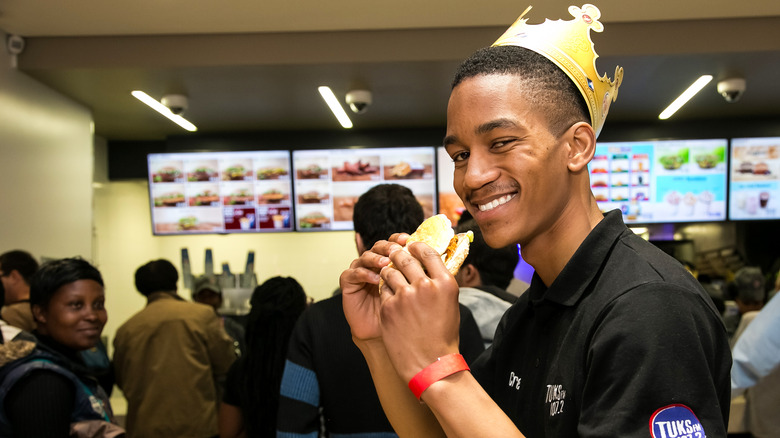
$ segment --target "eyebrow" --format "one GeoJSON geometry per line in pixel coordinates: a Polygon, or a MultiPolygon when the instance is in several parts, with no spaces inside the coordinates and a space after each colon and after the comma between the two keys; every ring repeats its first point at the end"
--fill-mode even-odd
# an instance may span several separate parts
{"type": "MultiPolygon", "coordinates": [[[[484,134],[492,130],[502,128],[517,128],[519,125],[514,121],[510,119],[506,118],[499,118],[482,124],[478,126],[475,130],[476,135],[484,134]]],[[[444,147],[458,142],[457,136],[453,135],[449,135],[444,138],[443,143],[444,147]]]]}
{"type": "Polygon", "coordinates": [[[477,127],[475,131],[476,134],[483,134],[488,132],[494,129],[503,128],[515,128],[519,125],[514,121],[507,118],[502,118],[494,120],[482,124],[477,127]]]}

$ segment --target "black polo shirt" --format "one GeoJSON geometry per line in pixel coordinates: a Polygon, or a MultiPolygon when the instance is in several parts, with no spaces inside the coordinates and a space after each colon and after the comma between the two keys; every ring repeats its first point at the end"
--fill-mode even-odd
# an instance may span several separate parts
{"type": "Polygon", "coordinates": [[[725,437],[730,398],[730,375],[731,357],[726,333],[717,310],[697,281],[675,260],[634,234],[624,225],[619,211],[609,212],[588,236],[549,289],[535,274],[528,291],[507,311],[498,327],[493,344],[471,367],[475,377],[527,437],[693,437],[725,437]]]}

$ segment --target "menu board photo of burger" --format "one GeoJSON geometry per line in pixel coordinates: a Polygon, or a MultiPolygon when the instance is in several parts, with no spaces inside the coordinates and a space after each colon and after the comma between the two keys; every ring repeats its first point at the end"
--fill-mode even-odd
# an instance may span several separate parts
{"type": "Polygon", "coordinates": [[[298,207],[298,229],[305,230],[320,230],[331,229],[332,217],[329,211],[318,206],[312,206],[308,205],[298,207]]]}
{"type": "Polygon", "coordinates": [[[241,182],[237,183],[234,182],[230,183],[226,183],[221,186],[221,192],[224,206],[233,206],[237,205],[246,206],[254,206],[255,200],[253,186],[250,182],[241,182]]]}
{"type": "Polygon", "coordinates": [[[210,159],[208,160],[187,160],[185,163],[185,170],[188,182],[208,182],[219,181],[218,163],[216,159],[210,159]]]}
{"type": "Polygon", "coordinates": [[[184,182],[183,162],[180,160],[160,160],[150,164],[149,175],[152,183],[173,183],[184,182]]]}
{"type": "Polygon", "coordinates": [[[221,166],[221,179],[224,181],[238,181],[253,180],[253,173],[251,160],[247,158],[241,159],[236,158],[232,160],[223,160],[221,166]]]}
{"type": "Polygon", "coordinates": [[[219,232],[223,229],[223,225],[221,209],[217,208],[204,208],[200,209],[192,208],[169,209],[158,211],[154,227],[156,234],[189,234],[219,232]]]}
{"type": "Polygon", "coordinates": [[[289,182],[271,181],[257,181],[255,184],[255,192],[257,196],[257,204],[262,205],[266,204],[271,205],[278,205],[283,204],[287,205],[291,204],[290,186],[289,182]]]}
{"type": "Polygon", "coordinates": [[[322,179],[329,180],[329,158],[327,154],[321,151],[309,151],[303,152],[293,151],[293,163],[295,170],[295,179],[302,180],[322,179]]]}
{"type": "Polygon", "coordinates": [[[331,185],[325,181],[313,181],[301,180],[296,183],[296,201],[300,204],[329,204],[331,197],[331,185]]]}
{"type": "Polygon", "coordinates": [[[434,164],[432,154],[417,154],[406,156],[400,155],[388,156],[383,167],[384,177],[385,180],[433,179],[433,170],[434,164]]]}
{"type": "Polygon", "coordinates": [[[256,172],[257,180],[288,180],[290,176],[290,166],[289,157],[281,157],[279,158],[269,158],[256,162],[256,172]]]}
{"type": "Polygon", "coordinates": [[[153,202],[155,207],[181,207],[185,205],[184,184],[158,184],[153,187],[153,194],[152,192],[153,202]]]}
{"type": "Polygon", "coordinates": [[[780,219],[780,138],[734,138],[731,145],[731,175],[729,205],[729,217],[733,220],[757,220],[780,219]]]}
{"type": "Polygon", "coordinates": [[[289,177],[291,165],[289,151],[273,151],[233,152],[207,152],[152,154],[148,155],[150,201],[153,233],[157,235],[204,233],[291,231],[290,219],[292,183],[289,177]],[[275,226],[280,223],[278,217],[286,216],[288,226],[275,226]],[[269,217],[267,205],[278,207],[269,217]],[[255,170],[262,171],[262,175],[255,179],[255,170]]]}
{"type": "Polygon", "coordinates": [[[186,194],[189,206],[194,207],[205,207],[218,206],[220,205],[219,184],[211,183],[202,183],[200,184],[188,184],[186,190],[186,194]]]}

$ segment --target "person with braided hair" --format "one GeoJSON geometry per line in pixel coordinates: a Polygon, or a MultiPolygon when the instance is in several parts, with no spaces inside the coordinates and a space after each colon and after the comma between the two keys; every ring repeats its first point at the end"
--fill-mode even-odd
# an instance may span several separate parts
{"type": "Polygon", "coordinates": [[[219,429],[221,438],[234,437],[274,437],[276,433],[276,419],[279,400],[279,390],[285,365],[288,343],[297,320],[307,306],[307,297],[302,287],[294,278],[277,276],[268,280],[254,290],[251,300],[251,309],[246,322],[246,351],[231,367],[228,372],[223,400],[219,412],[219,429]]]}

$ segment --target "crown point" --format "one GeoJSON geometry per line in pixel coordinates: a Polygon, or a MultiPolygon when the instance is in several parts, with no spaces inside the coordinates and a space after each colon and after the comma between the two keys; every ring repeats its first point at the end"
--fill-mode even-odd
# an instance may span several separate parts
{"type": "Polygon", "coordinates": [[[593,48],[593,43],[588,32],[592,29],[597,32],[603,31],[603,25],[599,20],[602,12],[593,4],[586,4],[581,7],[571,6],[567,9],[574,19],[569,21],[559,20],[545,20],[543,24],[529,25],[524,17],[531,9],[530,5],[508,30],[493,44],[494,46],[511,45],[522,47],[543,55],[564,71],[579,89],[589,109],[591,122],[597,136],[602,127],[611,103],[617,96],[617,90],[622,82],[623,70],[620,66],[616,68],[614,80],[610,80],[606,75],[599,75],[596,70],[595,61],[598,56],[593,48]]]}

